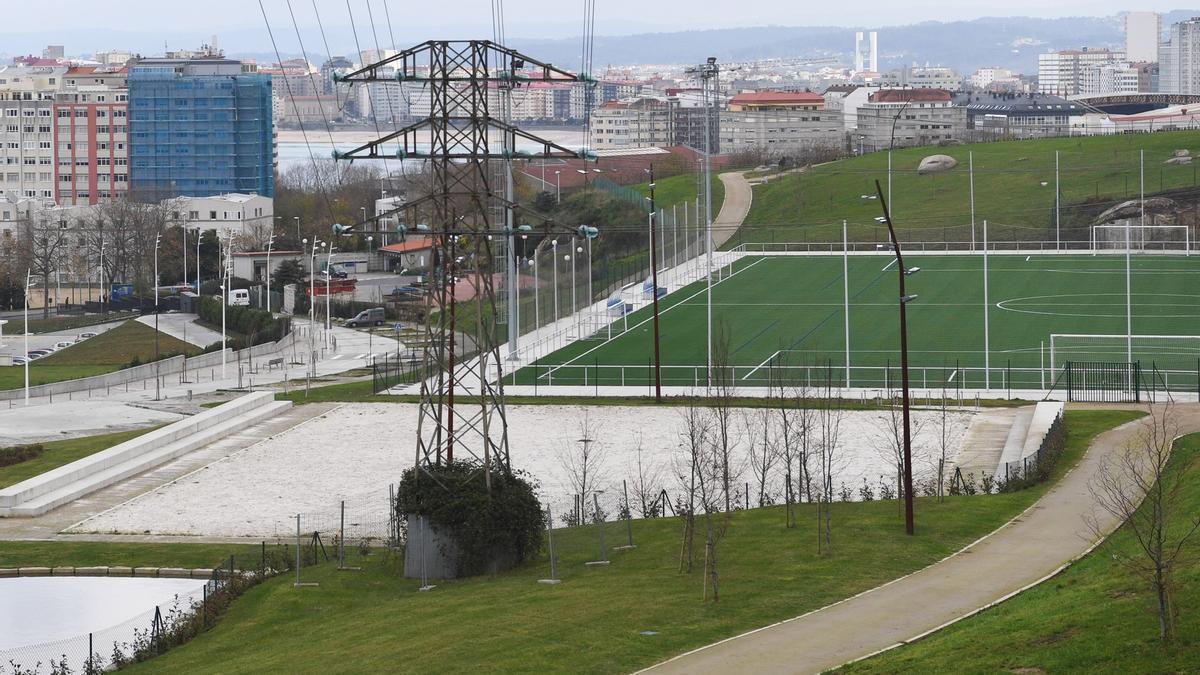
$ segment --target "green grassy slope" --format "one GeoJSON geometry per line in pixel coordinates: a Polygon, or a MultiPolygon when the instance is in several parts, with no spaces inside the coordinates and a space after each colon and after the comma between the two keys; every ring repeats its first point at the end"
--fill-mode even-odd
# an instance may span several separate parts
{"type": "Polygon", "coordinates": [[[4,488],[50,470],[77,460],[144,434],[158,427],[147,428],[48,442],[43,444],[44,452],[39,457],[5,467],[0,467],[0,488],[4,488]]]}
{"type": "MultiPolygon", "coordinates": [[[[1189,559],[1177,572],[1178,640],[1169,646],[1159,643],[1153,591],[1121,565],[1117,558],[1142,555],[1131,536],[1123,531],[1112,536],[1109,542],[1058,576],[990,610],[942,630],[928,638],[843,669],[854,673],[947,672],[1100,672],[1123,673],[1147,672],[1170,673],[1195,672],[1200,661],[1200,567],[1191,562],[1200,551],[1200,542],[1192,541],[1189,559]]],[[[1195,465],[1200,462],[1200,435],[1194,434],[1178,440],[1173,464],[1176,469],[1186,461],[1195,467],[1178,513],[1185,519],[1200,512],[1200,476],[1195,465]]],[[[1177,521],[1176,531],[1188,525],[1177,521]]]]}
{"type": "MultiPolygon", "coordinates": [[[[974,156],[976,213],[977,224],[989,219],[991,240],[1054,241],[1055,150],[1060,153],[1063,237],[1087,239],[1086,226],[1097,209],[1074,208],[1086,202],[1110,203],[1137,197],[1139,188],[1139,150],[1145,150],[1146,194],[1197,186],[1197,167],[1163,165],[1176,148],[1200,152],[1200,132],[1189,131],[1078,138],[1060,138],[973,144],[940,148],[901,149],[893,153],[892,209],[896,225],[905,231],[903,238],[913,241],[971,241],[968,165],[968,153],[974,156]],[[920,176],[915,171],[922,157],[943,153],[958,159],[959,166],[948,173],[920,176]]],[[[875,194],[875,180],[887,187],[887,152],[879,152],[818,166],[755,188],[754,201],[745,226],[727,247],[743,242],[841,241],[841,220],[848,219],[853,240],[883,241],[887,231],[872,220],[882,213],[878,201],[861,199],[864,194],[875,194]]]]}
{"type": "MultiPolygon", "coordinates": [[[[781,507],[736,512],[721,549],[721,602],[701,602],[701,573],[679,574],[680,522],[673,518],[633,522],[636,549],[612,553],[609,567],[585,567],[583,563],[598,556],[595,526],[556,531],[563,583],[554,587],[536,583],[549,572],[546,560],[497,576],[439,583],[434,591],[420,593],[417,580],[403,579],[378,555],[354,561],[363,572],[338,572],[329,564],[305,571],[305,579],[321,586],[296,590],[290,578],[275,579],[241,598],[216,628],[189,644],[133,669],[139,672],[170,673],[200,672],[253,673],[319,669],[325,672],[463,672],[467,671],[580,672],[627,672],[698,646],[828,604],[934,562],[1005,522],[1044,492],[1043,486],[1020,493],[917,501],[917,537],[906,537],[894,502],[836,503],[833,516],[834,555],[817,556],[811,508],[801,506],[799,527],[786,530],[781,507]]],[[[1068,412],[1069,446],[1059,473],[1074,463],[1095,433],[1133,418],[1138,412],[1068,412]]],[[[608,545],[624,544],[624,525],[608,524],[608,545]]]]}

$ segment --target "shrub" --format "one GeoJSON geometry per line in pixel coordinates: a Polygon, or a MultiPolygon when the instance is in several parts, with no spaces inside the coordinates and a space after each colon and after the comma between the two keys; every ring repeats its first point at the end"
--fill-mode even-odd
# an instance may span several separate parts
{"type": "Polygon", "coordinates": [[[0,448],[0,467],[14,465],[40,456],[44,451],[43,445],[39,444],[30,444],[28,445],[20,445],[0,448]]]}
{"type": "Polygon", "coordinates": [[[483,466],[475,461],[455,461],[434,466],[412,467],[403,473],[396,496],[396,512],[400,518],[419,515],[427,518],[434,529],[453,540],[456,546],[455,565],[459,575],[481,574],[493,559],[507,559],[519,564],[533,557],[540,551],[545,523],[541,506],[536,496],[537,483],[524,472],[510,473],[492,468],[490,472],[491,490],[487,489],[483,466]]]}

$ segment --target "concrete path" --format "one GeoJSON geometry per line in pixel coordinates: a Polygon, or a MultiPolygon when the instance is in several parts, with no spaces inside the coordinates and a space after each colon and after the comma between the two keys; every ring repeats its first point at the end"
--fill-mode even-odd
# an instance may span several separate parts
{"type": "MultiPolygon", "coordinates": [[[[649,669],[661,673],[817,673],[922,636],[1040,582],[1089,550],[1094,541],[1083,519],[1092,514],[1093,502],[1088,486],[1104,459],[1123,449],[1143,424],[1137,421],[1099,435],[1079,464],[1024,513],[999,529],[952,556],[908,576],[820,610],[720,642],[680,656],[649,669]]],[[[1200,406],[1190,404],[1175,407],[1181,433],[1200,430],[1200,406]]],[[[1102,518],[1101,526],[1106,533],[1118,526],[1112,518],[1102,518]]]]}
{"type": "Polygon", "coordinates": [[[20,401],[7,401],[0,410],[0,446],[53,441],[85,436],[110,433],[177,421],[183,416],[174,411],[135,406],[120,402],[96,399],[57,402],[53,405],[24,407],[20,401]]]}
{"type": "Polygon", "coordinates": [[[963,449],[955,460],[955,465],[964,475],[973,474],[977,479],[984,473],[991,475],[996,473],[1004,447],[1013,428],[1019,409],[986,409],[973,417],[964,440],[963,449]]]}
{"type": "MultiPolygon", "coordinates": [[[[158,331],[193,345],[201,347],[206,347],[212,344],[221,342],[221,333],[200,325],[196,323],[197,315],[188,313],[163,313],[158,316],[158,331]]],[[[152,314],[139,317],[137,321],[152,328],[155,326],[155,318],[152,314]]]]}
{"type": "Polygon", "coordinates": [[[731,238],[742,224],[750,209],[753,198],[753,191],[743,172],[727,172],[718,175],[725,188],[724,200],[712,227],[713,245],[718,248],[731,238]]]}
{"type": "MultiPolygon", "coordinates": [[[[53,539],[92,540],[100,534],[82,535],[66,535],[61,533],[70,527],[199,469],[335,408],[338,404],[312,404],[301,406],[295,406],[268,420],[228,436],[219,441],[133,477],[66,504],[41,516],[32,518],[0,518],[0,540],[36,540],[53,539]]],[[[149,539],[133,535],[103,535],[105,541],[168,541],[172,538],[160,536],[149,539]]],[[[180,536],[174,540],[190,542],[209,541],[204,538],[180,536]]]]}

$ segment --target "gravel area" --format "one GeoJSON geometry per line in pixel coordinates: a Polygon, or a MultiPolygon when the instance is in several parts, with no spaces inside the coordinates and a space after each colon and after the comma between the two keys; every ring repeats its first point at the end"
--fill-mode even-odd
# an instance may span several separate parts
{"type": "MultiPolygon", "coordinates": [[[[284,536],[295,531],[295,514],[304,513],[304,530],[317,529],[313,523],[336,523],[339,501],[346,500],[347,522],[386,523],[388,488],[413,461],[418,407],[408,404],[347,404],[74,526],[73,532],[176,534],[216,536],[284,536]]],[[[673,496],[680,490],[675,470],[682,441],[684,408],[545,406],[509,406],[508,415],[512,467],[528,471],[539,481],[542,499],[561,515],[574,501],[563,457],[579,449],[584,417],[600,461],[594,469],[603,507],[614,514],[624,478],[632,489],[638,470],[639,446],[644,474],[657,476],[657,482],[673,496]]],[[[895,473],[884,438],[890,425],[887,412],[846,411],[841,424],[836,485],[846,484],[856,494],[864,478],[877,487],[880,478],[891,484],[895,473]]],[[[918,477],[934,474],[941,428],[934,412],[919,412],[915,414],[914,467],[918,477]]],[[[737,446],[732,454],[741,474],[738,484],[751,483],[752,502],[759,495],[746,457],[749,444],[744,416],[762,412],[738,410],[733,417],[737,446]]],[[[959,450],[972,414],[950,413],[947,428],[950,463],[959,450]]],[[[768,491],[782,493],[782,469],[777,469],[768,491]]]]}

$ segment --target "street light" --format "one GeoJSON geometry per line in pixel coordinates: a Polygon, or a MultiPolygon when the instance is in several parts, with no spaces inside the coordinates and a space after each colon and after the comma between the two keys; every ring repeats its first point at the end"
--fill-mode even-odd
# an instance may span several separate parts
{"type": "Polygon", "coordinates": [[[556,238],[550,242],[553,250],[552,254],[553,270],[553,287],[554,291],[553,295],[554,299],[554,314],[555,324],[557,324],[559,317],[558,286],[557,281],[557,248],[558,242],[556,238]]]}
{"type": "Polygon", "coordinates": [[[29,308],[31,277],[31,269],[27,268],[27,278],[25,287],[24,306],[24,322],[25,326],[24,335],[24,350],[25,354],[24,369],[24,405],[29,406],[29,389],[30,385],[29,370],[29,349],[28,338],[30,333],[28,324],[29,318],[28,312],[29,308]]]}
{"type": "MultiPolygon", "coordinates": [[[[328,333],[331,329],[330,313],[331,305],[331,281],[332,277],[331,270],[331,260],[332,254],[336,248],[331,243],[328,247],[326,267],[325,269],[326,283],[326,340],[328,343],[328,333]]],[[[324,241],[321,247],[325,247],[324,241]]]]}
{"type": "Polygon", "coordinates": [[[159,333],[159,287],[160,283],[158,257],[159,251],[161,244],[161,233],[156,235],[154,254],[154,300],[155,322],[155,374],[156,388],[155,401],[160,400],[161,396],[160,388],[159,367],[160,350],[159,333]]]}
{"type": "Polygon", "coordinates": [[[877,194],[883,210],[897,264],[899,284],[899,310],[902,388],[903,432],[903,485],[905,504],[905,528],[908,535],[914,535],[910,408],[906,308],[907,304],[917,298],[916,294],[908,295],[905,289],[905,278],[919,272],[920,267],[906,268],[903,260],[901,247],[892,222],[888,204],[884,196],[880,182],[876,180],[877,194]]]}
{"type": "Polygon", "coordinates": [[[561,204],[561,171],[555,169],[554,173],[556,177],[556,204],[561,204]]]}
{"type": "Polygon", "coordinates": [[[269,315],[271,312],[271,308],[270,304],[271,300],[271,284],[272,268],[270,262],[271,254],[275,237],[274,233],[272,233],[268,241],[267,253],[266,276],[267,295],[266,308],[269,315]]]}
{"type": "MultiPolygon", "coordinates": [[[[310,317],[309,332],[310,354],[310,372],[314,378],[316,374],[315,367],[315,357],[316,353],[315,346],[315,256],[318,243],[324,244],[317,240],[313,240],[309,254],[310,256],[310,279],[309,308],[310,317]]],[[[302,239],[302,245],[308,245],[308,238],[302,239]]]]}
{"type": "Polygon", "coordinates": [[[295,221],[296,227],[297,239],[299,240],[301,239],[300,234],[300,220],[299,216],[294,216],[293,219],[295,221]]]}

